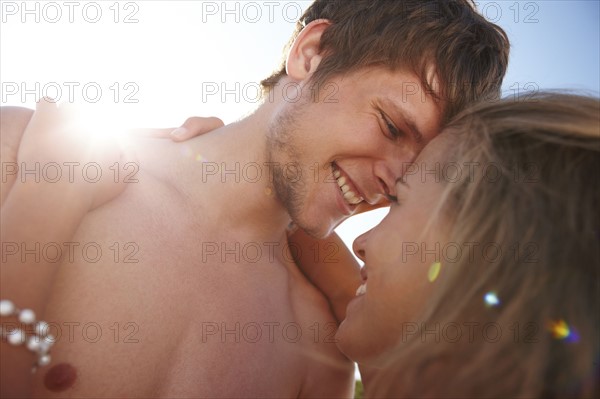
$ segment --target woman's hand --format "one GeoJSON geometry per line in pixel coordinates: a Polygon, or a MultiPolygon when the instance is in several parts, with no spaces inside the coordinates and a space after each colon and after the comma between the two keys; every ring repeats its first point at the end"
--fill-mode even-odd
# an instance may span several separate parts
{"type": "Polygon", "coordinates": [[[189,117],[179,128],[171,129],[135,129],[130,132],[134,135],[137,136],[159,138],[169,138],[176,142],[182,142],[215,130],[225,125],[222,120],[216,117],[189,117]]]}

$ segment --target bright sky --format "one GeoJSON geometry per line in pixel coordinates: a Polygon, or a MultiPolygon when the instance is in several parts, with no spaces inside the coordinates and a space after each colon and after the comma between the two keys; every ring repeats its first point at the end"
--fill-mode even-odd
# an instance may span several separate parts
{"type": "MultiPolygon", "coordinates": [[[[232,122],[253,109],[258,101],[257,83],[278,65],[282,49],[294,27],[295,21],[311,2],[307,1],[57,1],[2,1],[0,5],[0,105],[16,105],[33,107],[37,98],[44,95],[84,104],[96,101],[92,109],[100,115],[98,123],[133,126],[176,126],[192,115],[217,115],[227,122],[232,122]]],[[[598,96],[600,92],[600,13],[598,0],[511,1],[479,1],[479,9],[487,18],[501,25],[508,33],[512,43],[510,66],[503,90],[509,95],[524,95],[537,89],[574,88],[598,96]]],[[[357,235],[375,225],[388,211],[381,210],[346,221],[337,231],[349,246],[357,235]]]]}

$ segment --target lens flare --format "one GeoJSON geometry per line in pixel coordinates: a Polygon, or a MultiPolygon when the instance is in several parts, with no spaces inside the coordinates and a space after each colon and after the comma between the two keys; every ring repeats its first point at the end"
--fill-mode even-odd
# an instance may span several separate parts
{"type": "Polygon", "coordinates": [[[567,342],[572,343],[579,341],[579,336],[578,332],[574,328],[570,326],[562,319],[556,321],[551,321],[549,324],[549,329],[553,337],[553,338],[567,342]]]}
{"type": "Polygon", "coordinates": [[[559,339],[563,339],[569,336],[570,331],[569,327],[565,321],[564,320],[560,320],[555,322],[553,320],[550,324],[550,328],[554,338],[559,339]]]}
{"type": "Polygon", "coordinates": [[[435,262],[430,265],[430,267],[428,273],[428,278],[429,282],[433,282],[438,278],[441,268],[441,263],[439,262],[435,262]]]}
{"type": "Polygon", "coordinates": [[[193,155],[192,149],[186,144],[182,145],[179,147],[180,153],[183,157],[188,158],[192,157],[193,155]]]}
{"type": "Polygon", "coordinates": [[[70,125],[74,133],[79,135],[84,134],[94,143],[100,145],[115,141],[123,145],[129,144],[129,139],[126,133],[129,127],[129,121],[119,112],[113,109],[99,105],[89,104],[77,104],[61,103],[60,108],[64,110],[65,115],[69,115],[70,125]]]}
{"type": "Polygon", "coordinates": [[[495,291],[490,291],[484,295],[484,301],[486,306],[489,307],[494,307],[499,305],[500,301],[495,291]]]}

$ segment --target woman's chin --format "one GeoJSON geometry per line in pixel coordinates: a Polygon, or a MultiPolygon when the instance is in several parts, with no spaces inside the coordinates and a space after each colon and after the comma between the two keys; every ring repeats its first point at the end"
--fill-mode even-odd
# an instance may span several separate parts
{"type": "Polygon", "coordinates": [[[356,362],[363,363],[371,361],[377,352],[370,341],[373,337],[373,335],[369,333],[368,329],[364,328],[351,317],[343,320],[338,329],[335,337],[338,349],[350,359],[356,362]]]}
{"type": "Polygon", "coordinates": [[[335,336],[337,348],[345,355],[352,360],[357,361],[355,358],[356,357],[354,353],[357,345],[360,341],[360,336],[358,339],[358,343],[352,332],[352,322],[347,319],[344,319],[339,326],[335,336]]]}

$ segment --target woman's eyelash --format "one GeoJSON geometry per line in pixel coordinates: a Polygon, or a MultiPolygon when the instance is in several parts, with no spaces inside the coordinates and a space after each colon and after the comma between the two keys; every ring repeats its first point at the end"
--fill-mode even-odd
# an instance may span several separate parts
{"type": "Polygon", "coordinates": [[[386,198],[390,204],[390,205],[395,206],[399,206],[403,205],[404,201],[404,199],[398,196],[394,196],[390,194],[387,193],[385,194],[386,198]]]}
{"type": "Polygon", "coordinates": [[[388,201],[392,203],[399,203],[398,197],[392,195],[385,193],[387,194],[385,194],[388,201]]]}

